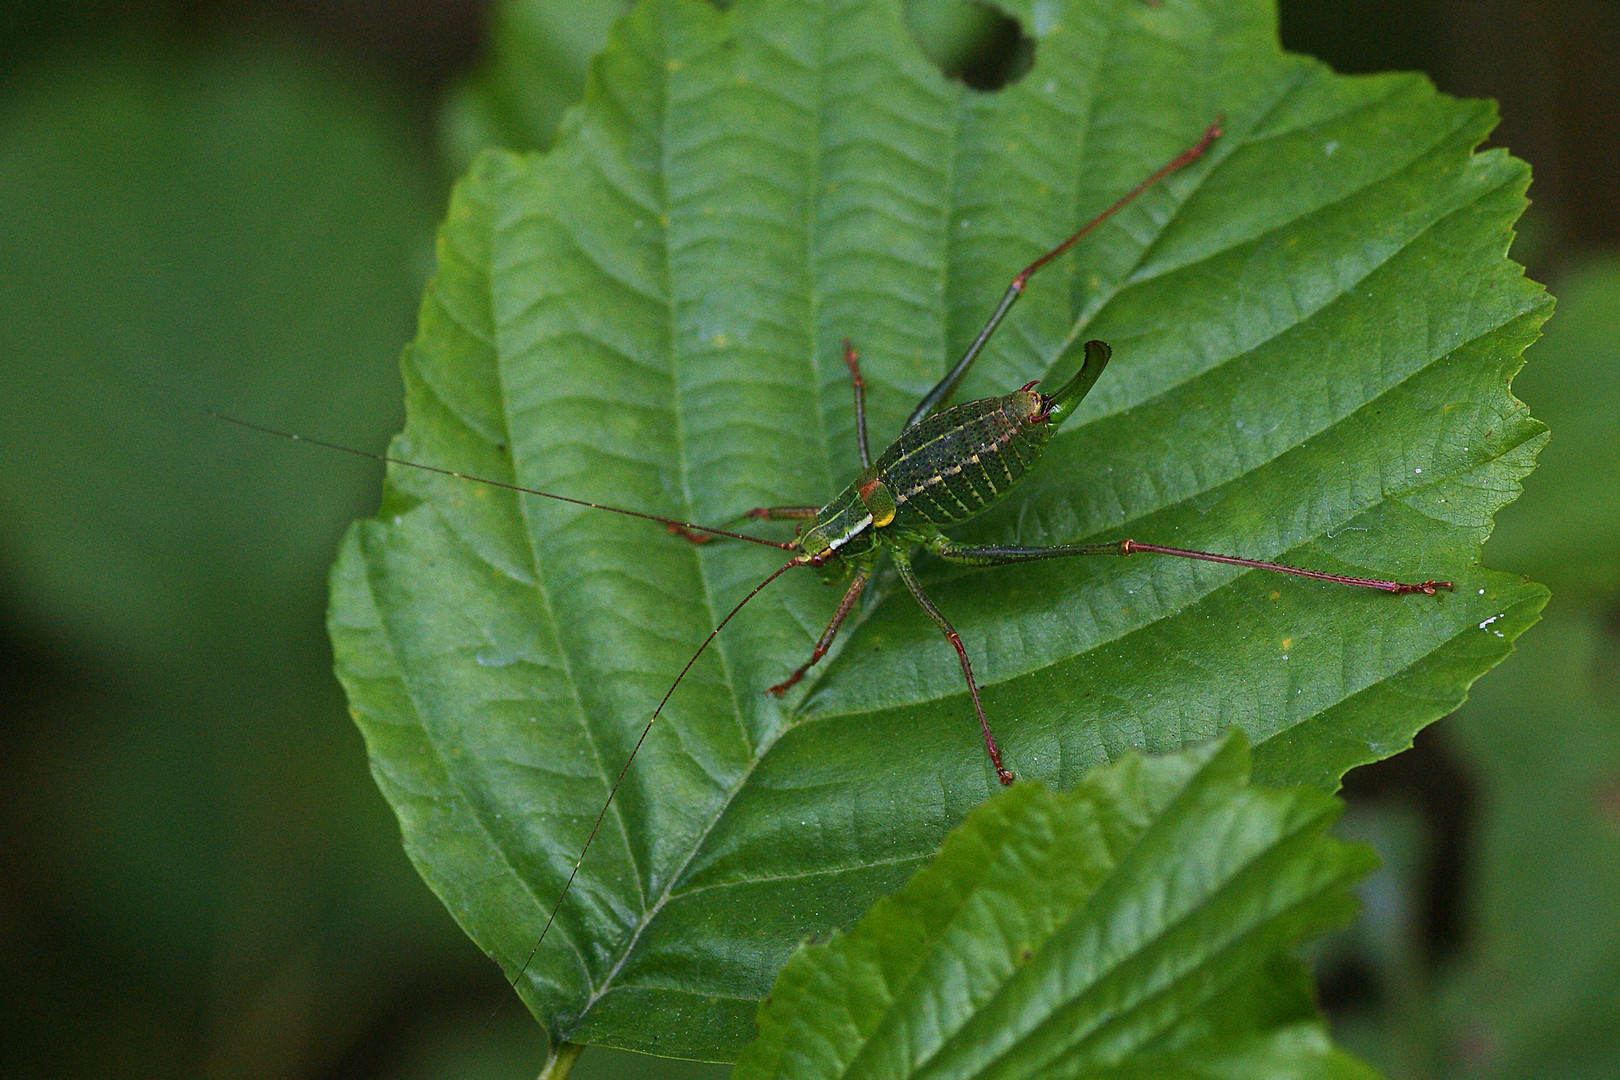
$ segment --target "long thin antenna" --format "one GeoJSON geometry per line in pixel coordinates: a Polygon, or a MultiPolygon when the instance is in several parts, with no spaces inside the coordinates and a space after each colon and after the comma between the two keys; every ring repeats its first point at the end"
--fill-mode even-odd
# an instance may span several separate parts
{"type": "Polygon", "coordinates": [[[796,544],[772,541],[728,530],[684,522],[674,519],[570,497],[372,452],[259,424],[211,410],[210,415],[217,419],[257,432],[317,446],[353,456],[438,474],[515,492],[538,496],[578,506],[601,510],[660,523],[675,529],[682,529],[750,542],[783,550],[796,550],[796,544]]]}
{"type": "Polygon", "coordinates": [[[606,814],[630,767],[652,727],[675,690],[704,651],[731,619],[751,600],[780,575],[797,566],[811,564],[812,556],[801,553],[776,570],[755,587],[715,626],[693,654],[661,699],[637,740],[618,774],[563,887],[554,903],[543,928],[518,972],[511,980],[510,987],[515,991],[553,924],[562,904],[569,892],[587,853],[598,833],[606,814]]]}

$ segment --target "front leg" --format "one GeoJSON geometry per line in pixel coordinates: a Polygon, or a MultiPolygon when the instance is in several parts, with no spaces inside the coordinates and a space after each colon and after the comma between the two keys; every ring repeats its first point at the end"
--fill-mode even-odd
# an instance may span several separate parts
{"type": "MultiPolygon", "coordinates": [[[[723,523],[723,527],[730,529],[752,520],[813,520],[819,512],[820,507],[795,506],[754,508],[723,523]]],[[[671,524],[666,527],[672,535],[680,536],[694,544],[701,545],[724,537],[694,531],[677,524],[671,524]]]]}

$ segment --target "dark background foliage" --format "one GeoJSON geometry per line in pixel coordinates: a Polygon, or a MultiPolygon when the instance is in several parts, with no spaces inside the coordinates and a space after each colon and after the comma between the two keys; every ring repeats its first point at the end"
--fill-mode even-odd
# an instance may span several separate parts
{"type": "MultiPolygon", "coordinates": [[[[396,354],[410,332],[449,178],[478,144],[543,142],[615,5],[525,3],[498,10],[471,0],[3,2],[0,28],[0,514],[0,1056],[13,1076],[529,1076],[536,1065],[531,1023],[408,865],[334,681],[322,621],[326,569],[343,525],[375,506],[377,469],[249,439],[206,418],[214,407],[377,448],[401,420],[396,354]],[[523,70],[548,73],[549,99],[510,92],[523,70]]],[[[1316,956],[1339,1038],[1396,1077],[1614,1076],[1620,1066],[1620,406],[1620,7],[1598,0],[1562,4],[1285,0],[1283,42],[1348,72],[1420,68],[1448,92],[1500,98],[1504,120],[1493,140],[1532,162],[1536,177],[1515,253],[1561,300],[1515,389],[1555,434],[1522,499],[1503,513],[1487,557],[1555,587],[1549,614],[1463,711],[1423,733],[1415,750],[1350,775],[1348,831],[1379,846],[1387,867],[1365,889],[1366,915],[1316,956]]],[[[1018,36],[989,16],[962,18],[949,0],[913,0],[913,28],[947,69],[987,86],[1020,73],[1018,36]]],[[[640,1075],[645,1062],[590,1053],[574,1075],[640,1075]]]]}

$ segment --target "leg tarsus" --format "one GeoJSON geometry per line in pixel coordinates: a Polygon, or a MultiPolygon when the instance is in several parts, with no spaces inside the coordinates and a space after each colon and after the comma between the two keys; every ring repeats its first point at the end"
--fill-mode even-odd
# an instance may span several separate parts
{"type": "Polygon", "coordinates": [[[1389,591],[1397,595],[1420,592],[1429,596],[1435,596],[1440,588],[1449,591],[1454,591],[1454,582],[1429,580],[1424,582],[1411,585],[1397,584],[1395,588],[1389,591]]]}
{"type": "Polygon", "coordinates": [[[666,528],[670,534],[683,538],[695,545],[703,545],[720,538],[711,534],[696,532],[678,524],[669,524],[666,528]]]}

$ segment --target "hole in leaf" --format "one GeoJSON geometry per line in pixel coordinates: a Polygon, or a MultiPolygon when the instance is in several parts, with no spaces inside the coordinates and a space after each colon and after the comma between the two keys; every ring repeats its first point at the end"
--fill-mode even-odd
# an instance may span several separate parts
{"type": "Polygon", "coordinates": [[[994,91],[1020,80],[1033,67],[1035,42],[1023,32],[1016,20],[978,0],[909,0],[905,10],[908,25],[921,50],[946,76],[979,91],[994,91]]]}

